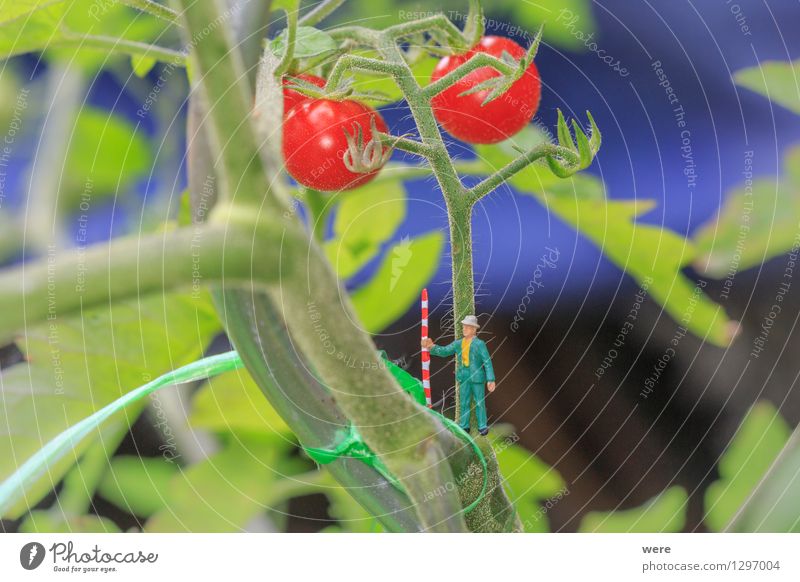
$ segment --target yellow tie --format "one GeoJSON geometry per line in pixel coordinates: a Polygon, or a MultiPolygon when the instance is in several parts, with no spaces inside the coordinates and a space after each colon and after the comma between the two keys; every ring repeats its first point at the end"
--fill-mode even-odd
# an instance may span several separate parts
{"type": "Polygon", "coordinates": [[[462,362],[465,367],[469,367],[469,351],[471,343],[472,337],[468,338],[464,338],[462,341],[462,362]]]}

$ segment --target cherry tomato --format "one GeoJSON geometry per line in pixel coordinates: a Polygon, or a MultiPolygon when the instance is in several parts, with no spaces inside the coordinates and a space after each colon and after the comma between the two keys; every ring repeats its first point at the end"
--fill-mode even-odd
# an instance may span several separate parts
{"type": "MultiPolygon", "coordinates": [[[[486,80],[501,75],[491,67],[483,67],[474,71],[449,88],[433,98],[432,104],[435,117],[445,130],[453,136],[466,142],[477,144],[489,144],[505,140],[517,133],[532,119],[538,109],[541,95],[541,83],[537,67],[532,62],[522,76],[504,94],[482,107],[482,103],[492,90],[488,89],[463,96],[458,95],[486,80]]],[[[431,78],[432,82],[437,80],[467,61],[475,54],[481,52],[498,57],[505,51],[518,60],[525,54],[526,50],[509,38],[494,36],[484,36],[476,47],[464,54],[444,57],[438,63],[431,78]]]]}
{"type": "MultiPolygon", "coordinates": [[[[375,120],[376,129],[384,133],[389,129],[379,114],[368,106],[352,100],[307,99],[288,111],[284,119],[283,132],[283,151],[287,170],[296,181],[308,187],[323,191],[335,191],[351,189],[363,185],[375,177],[385,161],[369,173],[352,172],[347,167],[344,159],[349,147],[345,131],[352,136],[356,135],[360,126],[364,147],[372,141],[371,119],[375,120]]],[[[388,153],[386,148],[382,148],[374,154],[388,153]]]]}
{"type": "MultiPolygon", "coordinates": [[[[293,107],[309,98],[309,97],[297,91],[285,87],[291,83],[291,78],[286,76],[283,80],[284,90],[283,88],[284,102],[284,114],[288,113],[293,107]]],[[[299,74],[290,76],[315,85],[321,88],[325,86],[326,80],[317,76],[309,74],[299,74]]]]}

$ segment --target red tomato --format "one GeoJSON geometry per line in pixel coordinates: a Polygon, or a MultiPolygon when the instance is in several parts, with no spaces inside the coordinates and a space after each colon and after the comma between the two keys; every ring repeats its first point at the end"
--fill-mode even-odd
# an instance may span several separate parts
{"type": "Polygon", "coordinates": [[[326,80],[317,76],[309,74],[299,74],[283,78],[283,82],[284,88],[283,92],[284,96],[284,114],[288,113],[293,107],[309,98],[309,97],[297,91],[285,87],[291,83],[291,77],[297,78],[317,86],[321,88],[325,86],[326,80]]]}
{"type": "MultiPolygon", "coordinates": [[[[523,75],[502,95],[484,106],[480,105],[490,93],[489,89],[459,97],[461,93],[490,78],[500,76],[499,72],[489,67],[483,67],[474,71],[432,99],[432,104],[435,117],[445,130],[455,137],[469,143],[488,144],[505,140],[517,133],[532,119],[538,109],[541,95],[541,83],[537,67],[532,62],[523,75]]],[[[505,51],[518,60],[526,53],[525,49],[507,37],[487,36],[482,38],[479,44],[465,54],[444,57],[439,61],[432,75],[432,83],[467,61],[476,53],[481,52],[498,57],[505,51]]]]}
{"type": "MultiPolygon", "coordinates": [[[[296,181],[308,187],[323,191],[335,191],[351,189],[367,183],[377,175],[380,166],[368,173],[351,172],[345,164],[344,157],[348,149],[345,132],[356,136],[357,128],[361,128],[364,146],[372,141],[371,119],[375,119],[376,128],[383,133],[389,130],[379,114],[368,106],[351,100],[308,99],[287,112],[283,127],[283,151],[287,170],[296,181]]],[[[386,147],[374,153],[386,153],[386,147]]]]}

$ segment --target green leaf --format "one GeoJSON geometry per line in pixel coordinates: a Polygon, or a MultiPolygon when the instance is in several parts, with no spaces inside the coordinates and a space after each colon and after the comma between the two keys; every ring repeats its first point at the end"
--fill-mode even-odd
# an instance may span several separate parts
{"type": "Polygon", "coordinates": [[[19,532],[24,533],[116,533],[121,531],[117,525],[108,518],[92,515],[71,516],[65,519],[62,513],[57,510],[39,510],[31,512],[19,526],[19,532]]]}
{"type": "Polygon", "coordinates": [[[76,120],[65,167],[69,169],[64,175],[59,203],[65,208],[72,210],[77,209],[83,196],[93,199],[124,192],[137,179],[147,175],[150,168],[151,148],[145,136],[132,124],[118,116],[106,111],[86,107],[81,110],[76,120]]]}
{"type": "Polygon", "coordinates": [[[722,531],[764,475],[786,443],[791,433],[790,427],[771,403],[763,401],[753,405],[720,460],[719,467],[720,478],[709,486],[705,494],[706,525],[714,531],[722,531]]]}
{"type": "MultiPolygon", "coordinates": [[[[338,45],[334,39],[327,33],[313,27],[309,27],[299,26],[297,30],[295,41],[295,47],[293,55],[294,59],[300,59],[314,57],[338,50],[338,45]]],[[[270,48],[276,56],[282,56],[286,49],[286,41],[287,31],[285,30],[271,41],[270,48]]]]}
{"type": "Polygon", "coordinates": [[[204,384],[194,397],[189,422],[194,427],[216,432],[234,432],[242,434],[280,435],[288,439],[293,439],[290,429],[271,406],[246,369],[240,369],[213,378],[204,384]]]}
{"type": "Polygon", "coordinates": [[[4,25],[9,22],[19,17],[30,13],[40,9],[46,6],[54,3],[53,0],[3,0],[0,4],[0,25],[4,25]]]}
{"type": "Polygon", "coordinates": [[[292,479],[280,470],[281,458],[287,454],[286,442],[278,437],[246,437],[237,435],[219,452],[173,477],[164,493],[166,500],[164,508],[153,515],[146,523],[145,530],[149,532],[240,532],[253,518],[267,510],[271,505],[283,501],[286,497],[272,493],[282,478],[292,479]]]}
{"type": "Polygon", "coordinates": [[[542,532],[549,531],[546,514],[551,507],[569,494],[566,484],[558,472],[529,451],[520,446],[512,444],[509,438],[493,443],[498,463],[509,495],[527,532],[542,532]]]}
{"type": "MultiPolygon", "coordinates": [[[[733,336],[733,326],[721,307],[712,301],[682,273],[682,269],[692,262],[697,252],[693,244],[672,231],[636,222],[636,218],[653,207],[652,202],[606,200],[603,181],[589,174],[576,174],[566,179],[557,178],[543,166],[531,165],[510,179],[510,184],[523,193],[535,196],[544,206],[596,244],[610,260],[647,288],[648,292],[675,320],[698,336],[720,346],[728,345],[733,336]]],[[[550,140],[540,129],[530,126],[513,139],[496,145],[475,147],[480,160],[477,174],[488,174],[516,158],[520,150],[526,151],[550,140]]],[[[573,143],[565,122],[560,116],[561,141],[569,145],[573,143]]],[[[591,138],[578,137],[580,142],[590,147],[596,133],[593,129],[591,138]]],[[[590,117],[590,125],[595,128],[594,120],[590,117]]]]}
{"type": "Polygon", "coordinates": [[[758,66],[744,69],[735,73],[734,78],[737,84],[763,95],[772,101],[800,115],[800,59],[792,62],[774,61],[762,61],[758,66]]]}
{"type": "MultiPolygon", "coordinates": [[[[0,481],[4,481],[48,441],[110,402],[160,374],[198,358],[221,326],[206,295],[194,299],[187,296],[168,295],[118,303],[109,308],[86,311],[82,317],[52,319],[45,325],[27,330],[25,338],[18,343],[27,361],[4,370],[0,376],[0,387],[6,413],[0,417],[0,481]]],[[[91,443],[91,439],[86,439],[77,445],[74,453],[49,466],[46,474],[25,491],[25,498],[3,515],[15,519],[38,502],[58,483],[68,469],[91,443]]],[[[107,439],[130,426],[136,419],[141,408],[139,403],[110,418],[96,433],[107,439]]]]}
{"type": "Polygon", "coordinates": [[[119,456],[112,460],[99,485],[98,492],[101,496],[125,511],[142,518],[146,518],[165,507],[164,493],[170,481],[179,471],[178,466],[162,458],[143,458],[136,456],[119,456]]]}
{"type": "MultiPolygon", "coordinates": [[[[701,284],[696,285],[680,271],[695,258],[696,252],[691,242],[671,231],[650,225],[636,223],[636,217],[653,207],[652,203],[631,201],[571,199],[565,196],[551,196],[546,192],[536,195],[548,210],[556,214],[597,245],[609,259],[647,289],[649,295],[665,308],[674,320],[699,337],[720,346],[728,346],[733,336],[732,325],[722,307],[712,301],[703,293],[701,284]]],[[[596,179],[584,174],[584,179],[596,179]]]]}
{"type": "Polygon", "coordinates": [[[158,62],[156,58],[135,55],[131,57],[131,65],[134,73],[137,77],[142,78],[146,77],[158,62]]]}
{"type": "Polygon", "coordinates": [[[740,185],[729,192],[718,214],[695,232],[694,241],[700,254],[695,261],[696,268],[712,276],[721,278],[733,273],[759,265],[772,258],[790,252],[795,245],[797,225],[800,220],[800,147],[795,146],[787,154],[783,163],[785,174],[778,180],[763,178],[740,185]]]}
{"type": "Polygon", "coordinates": [[[544,24],[544,39],[548,42],[576,51],[585,51],[587,43],[598,42],[592,36],[596,31],[596,24],[591,12],[591,0],[540,0],[534,3],[509,0],[503,0],[499,2],[492,2],[493,7],[507,5],[512,11],[514,23],[527,29],[526,33],[531,40],[535,37],[535,31],[544,24]]]}
{"type": "Polygon", "coordinates": [[[396,182],[377,184],[369,184],[354,191],[343,194],[342,199],[337,208],[333,228],[334,239],[325,243],[325,251],[339,278],[346,279],[354,275],[379,253],[383,243],[390,239],[406,216],[406,197],[401,183],[396,182]]]}
{"type": "Polygon", "coordinates": [[[89,70],[94,70],[104,65],[109,52],[130,53],[129,47],[122,44],[114,46],[113,39],[148,43],[152,39],[159,38],[169,25],[165,20],[135,11],[119,3],[104,4],[93,0],[36,0],[5,0],[0,11],[0,58],[46,50],[54,56],[70,60],[80,51],[77,63],[89,70]],[[105,49],[88,48],[89,41],[81,41],[88,36],[112,39],[105,49]]]}
{"type": "Polygon", "coordinates": [[[328,514],[339,522],[337,526],[331,526],[324,531],[331,533],[337,532],[348,533],[379,533],[384,531],[379,522],[366,510],[344,489],[334,482],[334,486],[325,492],[329,501],[328,514]]]}
{"type": "Polygon", "coordinates": [[[604,533],[654,533],[677,532],[681,531],[685,525],[688,500],[687,492],[681,487],[673,486],[650,500],[642,506],[635,508],[610,512],[590,512],[584,517],[579,528],[579,532],[604,533]]]}
{"type": "Polygon", "coordinates": [[[730,530],[736,532],[800,533],[800,430],[796,429],[791,437],[752,495],[739,511],[738,517],[730,530]]]}
{"type": "Polygon", "coordinates": [[[434,232],[421,236],[404,240],[393,246],[386,254],[376,274],[369,282],[352,293],[351,298],[364,329],[370,333],[377,333],[401,317],[418,300],[421,290],[430,280],[438,268],[444,244],[444,235],[440,232],[434,232]]]}

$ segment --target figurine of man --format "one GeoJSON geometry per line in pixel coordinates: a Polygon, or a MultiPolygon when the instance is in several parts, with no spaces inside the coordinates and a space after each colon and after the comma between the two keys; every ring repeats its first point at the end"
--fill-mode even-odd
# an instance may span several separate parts
{"type": "Polygon", "coordinates": [[[479,434],[485,436],[488,432],[488,425],[485,398],[484,383],[490,392],[494,391],[496,386],[494,372],[490,356],[485,343],[477,337],[478,323],[476,316],[468,314],[462,322],[463,339],[457,340],[446,346],[438,346],[429,338],[422,338],[422,347],[430,350],[431,354],[440,357],[447,357],[455,354],[457,358],[456,379],[459,385],[460,403],[460,413],[459,424],[466,432],[470,431],[471,400],[475,400],[479,434]]]}

